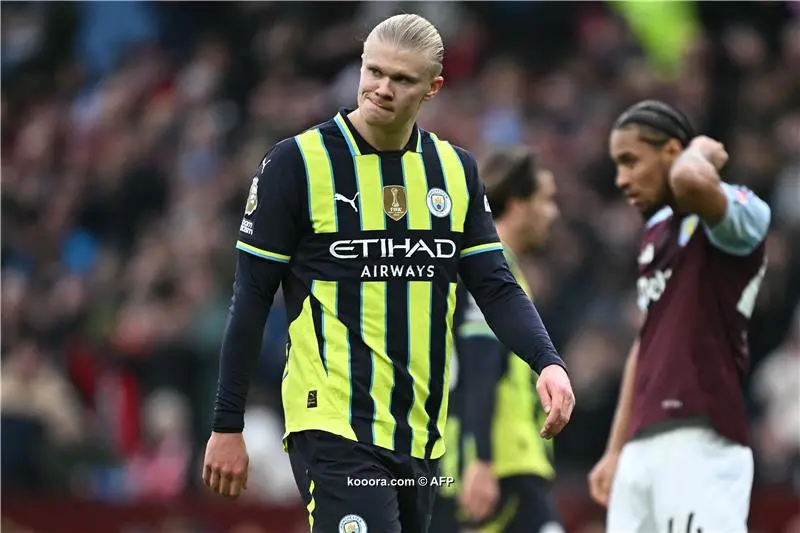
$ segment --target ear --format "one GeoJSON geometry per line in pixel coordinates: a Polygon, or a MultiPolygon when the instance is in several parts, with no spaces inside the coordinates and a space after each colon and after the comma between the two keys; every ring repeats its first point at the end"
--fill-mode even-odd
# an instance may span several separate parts
{"type": "Polygon", "coordinates": [[[433,99],[442,87],[444,82],[443,76],[436,76],[432,81],[429,90],[425,95],[423,99],[425,101],[433,99]]]}

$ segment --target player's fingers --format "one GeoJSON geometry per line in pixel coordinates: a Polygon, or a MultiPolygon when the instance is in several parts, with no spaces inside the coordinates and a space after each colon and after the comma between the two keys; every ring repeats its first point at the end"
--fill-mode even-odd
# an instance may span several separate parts
{"type": "Polygon", "coordinates": [[[549,439],[557,435],[560,430],[563,426],[562,419],[562,405],[560,401],[554,401],[541,433],[542,438],[549,439]]]}
{"type": "Polygon", "coordinates": [[[546,414],[550,414],[551,409],[552,405],[552,399],[547,383],[542,380],[538,380],[536,388],[540,398],[540,401],[546,414]]]}
{"type": "Polygon", "coordinates": [[[222,496],[229,496],[230,490],[232,479],[232,475],[227,472],[222,472],[220,476],[220,480],[218,489],[217,493],[222,496]]]}
{"type": "Polygon", "coordinates": [[[220,476],[219,469],[212,466],[211,469],[208,486],[214,493],[218,492],[220,481],[220,476]]]}
{"type": "Polygon", "coordinates": [[[202,478],[204,483],[207,487],[210,487],[210,483],[212,470],[211,466],[205,463],[202,474],[202,478]]]}
{"type": "Polygon", "coordinates": [[[230,483],[230,486],[227,494],[222,494],[228,497],[234,499],[238,498],[241,492],[243,480],[240,476],[234,476],[230,483]]]}

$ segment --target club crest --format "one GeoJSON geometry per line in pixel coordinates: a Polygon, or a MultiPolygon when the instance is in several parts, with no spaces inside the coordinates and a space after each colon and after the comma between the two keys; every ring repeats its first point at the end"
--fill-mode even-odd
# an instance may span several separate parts
{"type": "Polygon", "coordinates": [[[434,216],[442,218],[448,216],[452,207],[452,202],[448,194],[444,190],[437,188],[433,188],[428,193],[426,200],[427,205],[429,210],[434,216]]]}
{"type": "Polygon", "coordinates": [[[367,533],[367,526],[365,521],[360,516],[353,514],[343,517],[339,524],[339,533],[367,533]]]}

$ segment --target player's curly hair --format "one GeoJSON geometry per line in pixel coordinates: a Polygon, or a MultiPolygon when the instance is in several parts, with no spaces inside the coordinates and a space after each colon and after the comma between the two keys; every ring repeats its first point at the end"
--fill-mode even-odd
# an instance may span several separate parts
{"type": "Polygon", "coordinates": [[[399,14],[386,19],[375,26],[367,37],[365,44],[373,40],[377,40],[400,47],[410,49],[429,56],[433,65],[433,75],[438,76],[442,71],[444,52],[443,41],[436,27],[429,21],[423,17],[415,14],[399,14]]]}

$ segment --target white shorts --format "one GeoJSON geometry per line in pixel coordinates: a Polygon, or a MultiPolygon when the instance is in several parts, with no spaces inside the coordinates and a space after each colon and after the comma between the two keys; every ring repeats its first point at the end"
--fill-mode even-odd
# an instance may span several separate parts
{"type": "Polygon", "coordinates": [[[621,453],[610,496],[606,528],[606,533],[746,533],[754,471],[752,449],[724,439],[708,428],[687,427],[674,429],[648,437],[634,440],[625,445],[621,453]]]}

